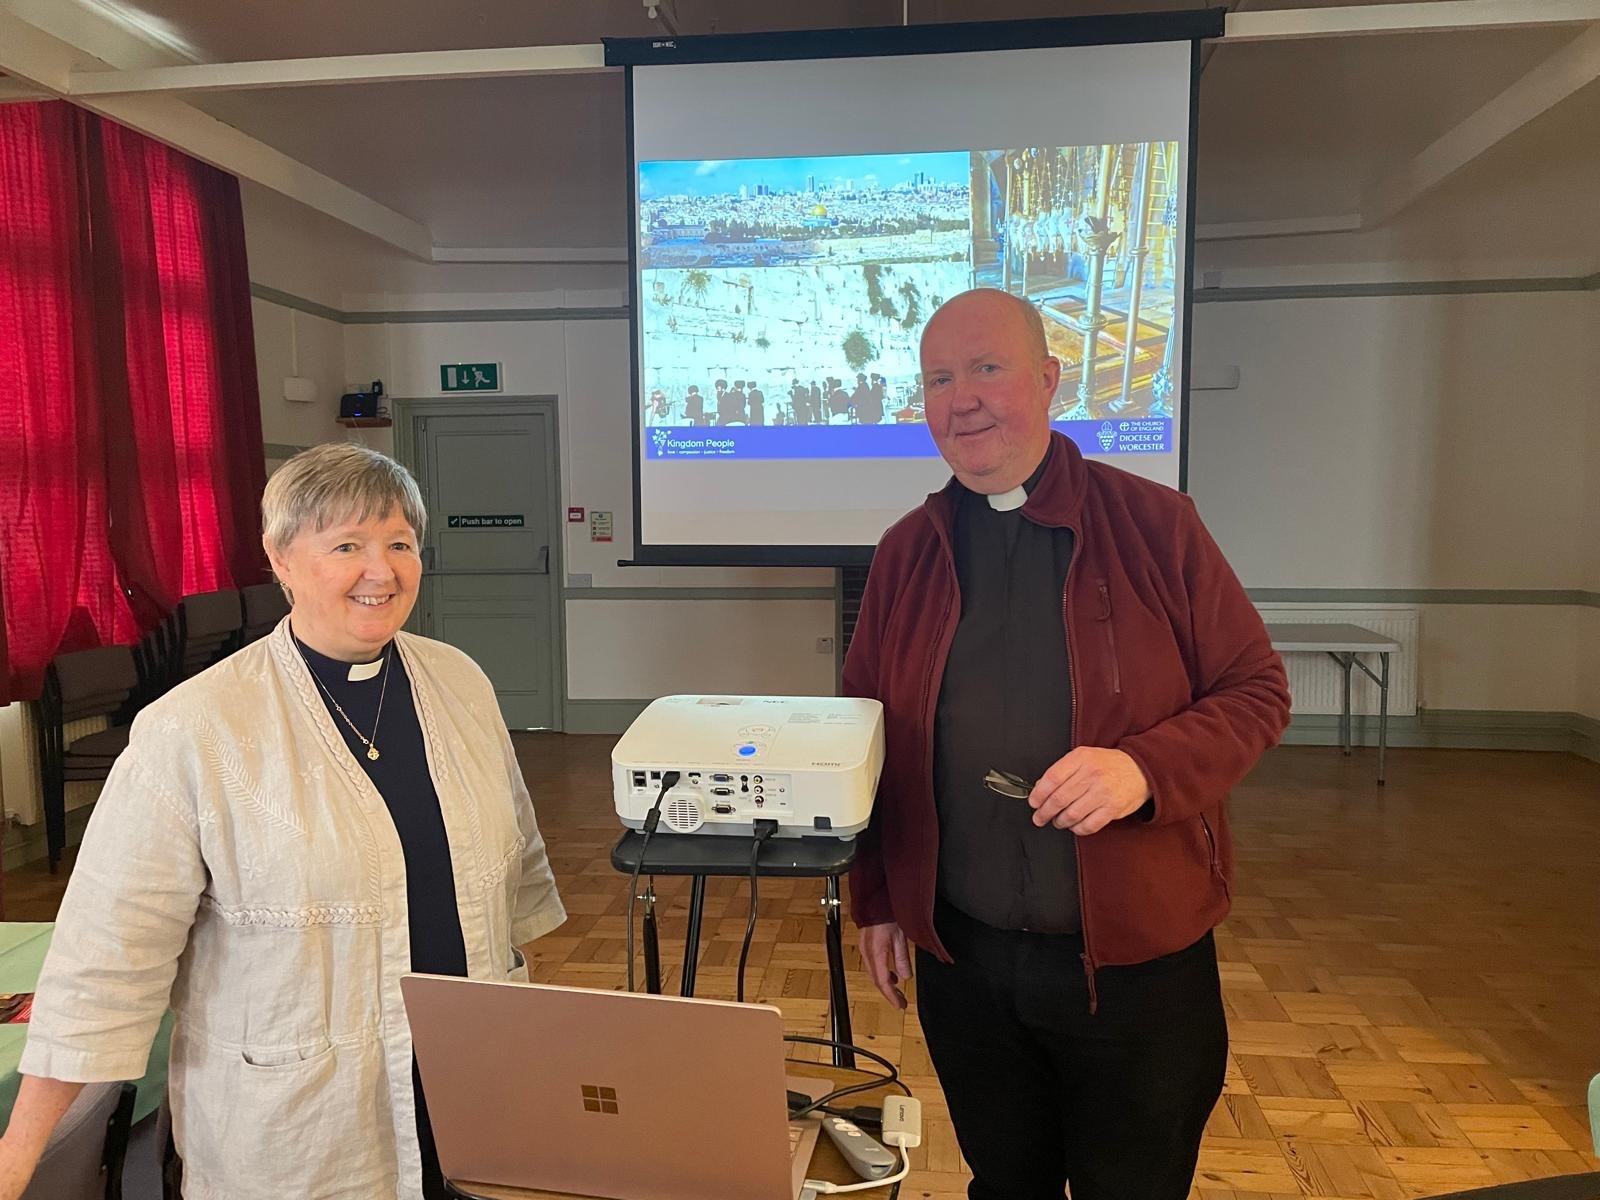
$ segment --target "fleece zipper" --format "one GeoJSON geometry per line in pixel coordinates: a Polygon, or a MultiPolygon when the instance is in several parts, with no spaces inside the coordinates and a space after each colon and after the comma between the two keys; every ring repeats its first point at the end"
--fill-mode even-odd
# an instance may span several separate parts
{"type": "MultiPolygon", "coordinates": [[[[1076,659],[1072,649],[1072,608],[1070,583],[1073,569],[1079,554],[1081,539],[1077,530],[1072,528],[1073,546],[1064,580],[1062,605],[1069,680],[1069,751],[1077,746],[1076,714],[1077,680],[1076,659]]],[[[1076,876],[1079,898],[1080,926],[1084,947],[1081,957],[1085,974],[1091,1015],[1097,1014],[1096,964],[1093,957],[1088,906],[1086,900],[1081,842],[1077,835],[1072,834],[1077,871],[1076,876]]]]}

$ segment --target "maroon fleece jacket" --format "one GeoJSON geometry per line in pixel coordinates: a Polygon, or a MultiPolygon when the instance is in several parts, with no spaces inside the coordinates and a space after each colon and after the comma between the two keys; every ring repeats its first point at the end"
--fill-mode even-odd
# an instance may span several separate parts
{"type": "MultiPolygon", "coordinates": [[[[1062,603],[1072,687],[1073,745],[1122,749],[1137,762],[1152,787],[1152,799],[1140,812],[1076,841],[1086,968],[1143,962],[1185,948],[1227,914],[1232,856],[1224,803],[1228,793],[1279,738],[1289,719],[1288,682],[1260,617],[1187,496],[1103,464],[1086,462],[1072,441],[1055,432],[1056,450],[1022,512],[1040,525],[1071,528],[1076,541],[1062,603]]],[[[852,917],[859,926],[896,921],[911,941],[948,961],[933,925],[939,831],[933,792],[933,729],[943,672],[961,609],[951,536],[957,484],[953,481],[886,532],[876,551],[844,669],[844,694],[878,699],[886,709],[886,759],[873,814],[850,876],[852,917]]]]}

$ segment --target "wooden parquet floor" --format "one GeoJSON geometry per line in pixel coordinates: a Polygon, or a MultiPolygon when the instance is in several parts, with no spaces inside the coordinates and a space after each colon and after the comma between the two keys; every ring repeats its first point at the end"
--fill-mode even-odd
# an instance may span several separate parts
{"type": "MultiPolygon", "coordinates": [[[[1585,1105],[1586,1080],[1600,1069],[1600,766],[1570,756],[1452,751],[1394,751],[1386,788],[1374,785],[1370,752],[1345,760],[1331,748],[1283,748],[1272,753],[1235,795],[1232,808],[1238,863],[1233,914],[1217,935],[1233,1049],[1224,1095],[1210,1121],[1191,1200],[1392,1200],[1595,1169],[1585,1105]]],[[[518,734],[518,748],[571,919],[531,948],[535,980],[614,989],[625,982],[625,880],[608,865],[617,830],[609,795],[609,738],[518,734]]],[[[764,880],[746,995],[780,1006],[792,1033],[824,1033],[827,988],[819,883],[764,880]]],[[[895,1060],[925,1107],[925,1137],[902,1195],[937,1200],[964,1198],[966,1175],[914,1015],[894,1012],[872,992],[851,949],[852,1016],[858,1040],[895,1060]]],[[[747,909],[743,882],[713,880],[708,885],[698,992],[730,999],[747,909]]],[[[50,919],[61,883],[31,867],[6,879],[10,919],[50,919]]],[[[662,947],[667,990],[677,986],[688,888],[684,881],[660,880],[662,947]]]]}

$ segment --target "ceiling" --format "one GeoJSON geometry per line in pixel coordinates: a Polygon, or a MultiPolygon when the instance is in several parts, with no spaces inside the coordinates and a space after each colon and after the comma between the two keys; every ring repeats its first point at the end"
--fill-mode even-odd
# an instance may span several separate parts
{"type": "MultiPolygon", "coordinates": [[[[346,85],[190,95],[187,102],[425,225],[439,246],[619,247],[626,229],[622,82],[616,74],[346,85]]],[[[1415,154],[1582,32],[1569,26],[1217,45],[1202,78],[1197,212],[1201,222],[1265,221],[1354,213],[1368,184],[1405,165],[1415,154]]],[[[662,33],[639,0],[467,0],[348,0],[316,6],[272,0],[61,0],[119,10],[198,61],[221,62],[382,52],[593,43],[604,37],[662,33]]],[[[913,23],[1195,8],[1168,0],[777,0],[671,0],[663,5],[679,33],[898,25],[904,7],[913,23]]],[[[1463,183],[1490,188],[1512,166],[1524,176],[1548,174],[1564,160],[1585,159],[1600,187],[1600,89],[1593,82],[1516,132],[1417,206],[1460,203],[1463,183]]],[[[1335,1],[1235,0],[1234,8],[1330,7],[1335,1]]]]}

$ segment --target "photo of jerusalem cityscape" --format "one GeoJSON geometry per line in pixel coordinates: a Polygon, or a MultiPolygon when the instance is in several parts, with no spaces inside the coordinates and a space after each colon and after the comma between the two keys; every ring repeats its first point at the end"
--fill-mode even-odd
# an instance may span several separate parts
{"type": "Polygon", "coordinates": [[[642,346],[641,414],[646,427],[711,426],[916,425],[924,422],[917,346],[923,324],[944,300],[975,285],[1001,288],[1037,306],[1064,373],[1051,413],[1058,422],[1160,420],[1172,417],[1181,163],[1175,141],[1107,145],[1012,148],[909,154],[641,163],[639,169],[639,303],[642,346]]]}

